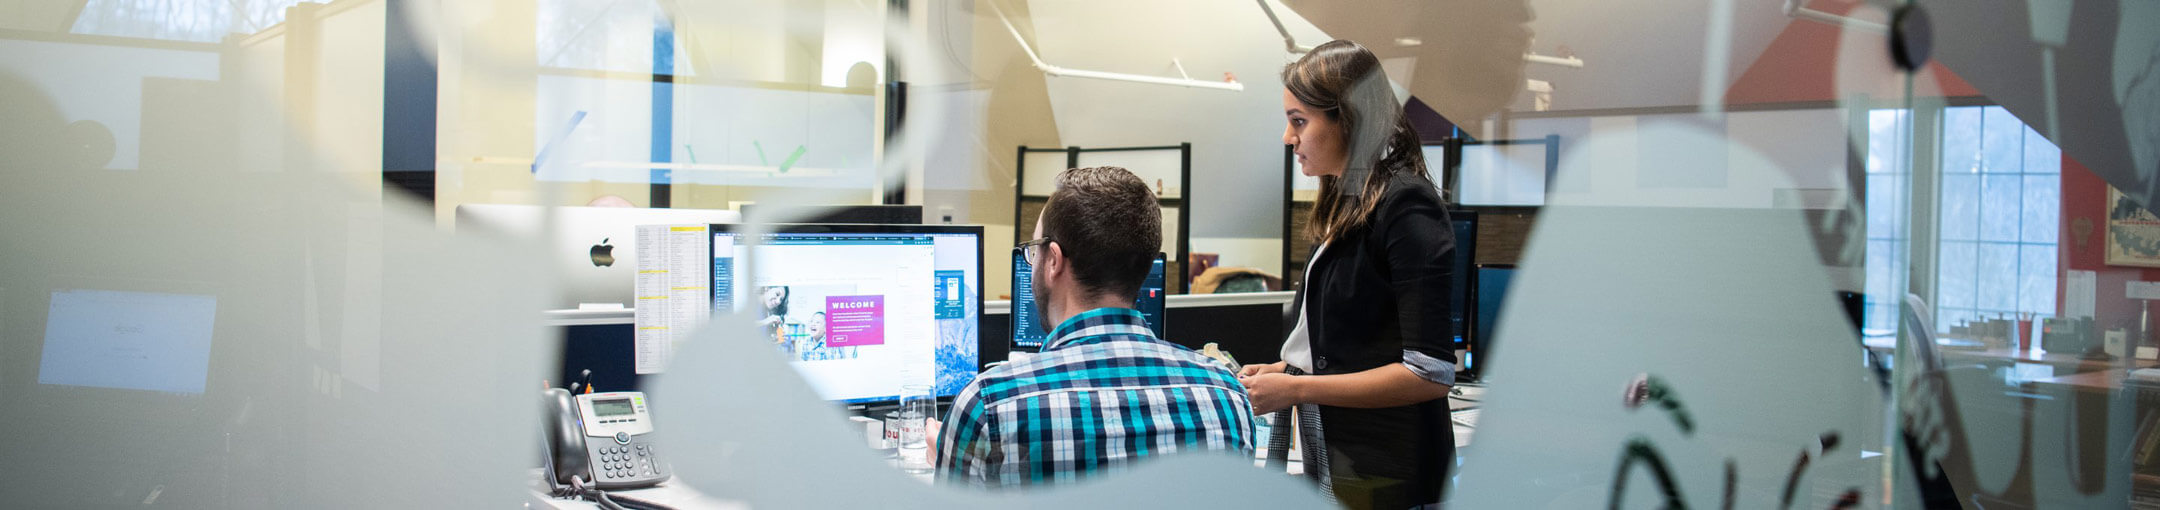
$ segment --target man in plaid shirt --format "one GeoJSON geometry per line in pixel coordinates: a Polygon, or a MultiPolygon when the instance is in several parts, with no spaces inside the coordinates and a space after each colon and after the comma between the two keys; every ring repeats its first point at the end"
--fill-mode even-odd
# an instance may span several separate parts
{"type": "Polygon", "coordinates": [[[1019,246],[1034,270],[1032,287],[1041,324],[1056,324],[1039,354],[987,370],[957,396],[940,432],[937,463],[941,478],[989,488],[1072,482],[1095,472],[1123,468],[1141,457],[1196,451],[1252,456],[1253,414],[1245,390],[1230,371],[1198,353],[1155,337],[1139,312],[1130,308],[1160,246],[1161,214],[1154,194],[1143,181],[1121,167],[1096,167],[1062,171],[1036,226],[1035,239],[1019,246]]]}

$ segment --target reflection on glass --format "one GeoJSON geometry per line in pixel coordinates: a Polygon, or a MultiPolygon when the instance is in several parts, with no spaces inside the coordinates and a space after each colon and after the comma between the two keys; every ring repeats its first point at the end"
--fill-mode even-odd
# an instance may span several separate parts
{"type": "MultiPolygon", "coordinates": [[[[982,270],[954,265],[966,285],[937,299],[937,394],[965,385],[978,326],[970,301],[1011,293],[1004,248],[1017,241],[1015,147],[1114,147],[1191,142],[1191,185],[1172,185],[1193,251],[1219,254],[1226,265],[1302,268],[1307,246],[1277,255],[1277,202],[1280,160],[1278,71],[1305,46],[1348,37],[1376,51],[1423,142],[1468,141],[1450,204],[1480,212],[1479,263],[1516,264],[1505,359],[1450,504],[1525,507],[1525,493],[1563,508],[1666,503],[1825,506],[2116,507],[2160,501],[2160,377],[2142,351],[2160,348],[2149,283],[2159,280],[2160,236],[2134,220],[2160,192],[2160,34],[2151,2],[1755,2],[1616,4],[1544,1],[999,2],[1018,38],[980,2],[864,2],[88,0],[11,5],[0,47],[0,232],[0,390],[44,436],[0,442],[13,453],[0,499],[31,507],[501,506],[521,501],[532,477],[533,382],[565,383],[530,310],[635,300],[619,277],[580,273],[637,270],[625,236],[587,233],[573,212],[506,236],[461,224],[461,207],[606,205],[723,212],[743,205],[878,204],[888,190],[937,221],[983,224],[982,270]],[[1892,66],[1879,25],[1912,4],[1935,20],[1935,59],[1911,74],[1892,66]],[[1819,298],[1859,291],[1866,349],[1908,365],[1886,394],[1855,359],[1849,328],[1819,298]],[[1178,80],[1236,80],[1243,92],[1103,82],[1046,74],[1018,52],[1020,41],[1059,64],[1178,80]],[[1558,138],[1551,160],[1477,142],[1558,138]],[[1908,294],[1920,298],[1926,332],[1900,327],[1908,294]],[[440,453],[423,464],[385,444],[440,453]]],[[[726,314],[685,342],[684,369],[647,379],[668,410],[686,487],[775,508],[922,501],[958,507],[1010,506],[1012,500],[915,483],[862,456],[830,401],[766,345],[729,345],[770,334],[806,361],[861,361],[829,345],[835,324],[802,307],[770,331],[726,314]]],[[[1240,503],[1320,503],[1309,485],[1220,464],[1195,464],[1024,501],[1028,506],[1167,506],[1221,503],[1186,486],[1221,487],[1240,503]]],[[[778,263],[805,300],[854,294],[778,263]]],[[[1128,160],[1140,172],[1174,172],[1183,162],[1128,160]]],[[[1309,201],[1317,182],[1296,181],[1287,194],[1309,201]]],[[[1059,153],[1027,171],[1067,166],[1059,153]]]]}
{"type": "Polygon", "coordinates": [[[95,290],[59,290],[52,293],[37,381],[42,384],[100,387],[185,394],[202,394],[207,382],[216,311],[215,296],[95,290]]]}

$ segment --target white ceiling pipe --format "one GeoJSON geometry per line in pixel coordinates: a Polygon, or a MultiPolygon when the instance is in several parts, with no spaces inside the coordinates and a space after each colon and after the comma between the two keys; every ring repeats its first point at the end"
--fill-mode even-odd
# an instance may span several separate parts
{"type": "Polygon", "coordinates": [[[1878,32],[1888,32],[1888,28],[1885,24],[1843,16],[1803,7],[1805,0],[1786,0],[1784,4],[1784,11],[1788,17],[1844,27],[1862,29],[1878,32]]]}
{"type": "Polygon", "coordinates": [[[1222,82],[1162,77],[1135,74],[1107,72],[1065,68],[1049,64],[1043,61],[1032,47],[1028,44],[995,1],[985,2],[990,4],[1000,20],[1031,60],[1034,67],[1049,76],[1098,79],[1104,80],[1238,91],[1244,90],[1243,84],[1232,81],[1222,82]]]}
{"type": "Polygon", "coordinates": [[[1553,65],[1577,69],[1584,68],[1584,62],[1580,59],[1572,56],[1566,57],[1557,57],[1527,53],[1523,55],[1524,61],[1530,63],[1553,65]]]}
{"type": "Polygon", "coordinates": [[[1265,0],[1256,0],[1275,28],[1284,40],[1286,51],[1295,54],[1309,53],[1313,48],[1309,46],[1301,46],[1297,44],[1294,37],[1289,32],[1265,0]]]}

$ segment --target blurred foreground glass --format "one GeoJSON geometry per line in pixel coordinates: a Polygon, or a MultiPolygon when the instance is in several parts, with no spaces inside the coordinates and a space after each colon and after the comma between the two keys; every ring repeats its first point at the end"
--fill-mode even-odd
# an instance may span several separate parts
{"type": "Polygon", "coordinates": [[[921,473],[931,471],[931,466],[928,456],[926,420],[935,414],[935,401],[929,385],[907,385],[902,388],[899,413],[900,435],[898,448],[901,468],[909,473],[921,473]]]}

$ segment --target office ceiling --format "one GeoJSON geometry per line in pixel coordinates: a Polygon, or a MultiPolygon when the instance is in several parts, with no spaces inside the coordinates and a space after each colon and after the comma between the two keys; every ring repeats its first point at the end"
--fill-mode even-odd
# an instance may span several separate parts
{"type": "Polygon", "coordinates": [[[1410,92],[1450,118],[1478,118],[1506,104],[1527,110],[1529,100],[1519,92],[1523,77],[1552,83],[1554,110],[1626,108],[1697,105],[1701,103],[1705,63],[1725,63],[1714,82],[1720,95],[1790,22],[1777,1],[1731,1],[1731,37],[1728,45],[1711,45],[1706,39],[1712,18],[1710,1],[1615,2],[1595,0],[1382,0],[1370,2],[1333,2],[1322,0],[1284,0],[1293,11],[1333,37],[1360,41],[1385,58],[1416,57],[1418,66],[1408,85],[1410,92]],[[1538,64],[1525,65],[1512,56],[1524,49],[1551,56],[1577,56],[1587,64],[1580,69],[1538,64]],[[1417,40],[1415,47],[1397,43],[1406,37],[1417,40]]]}

